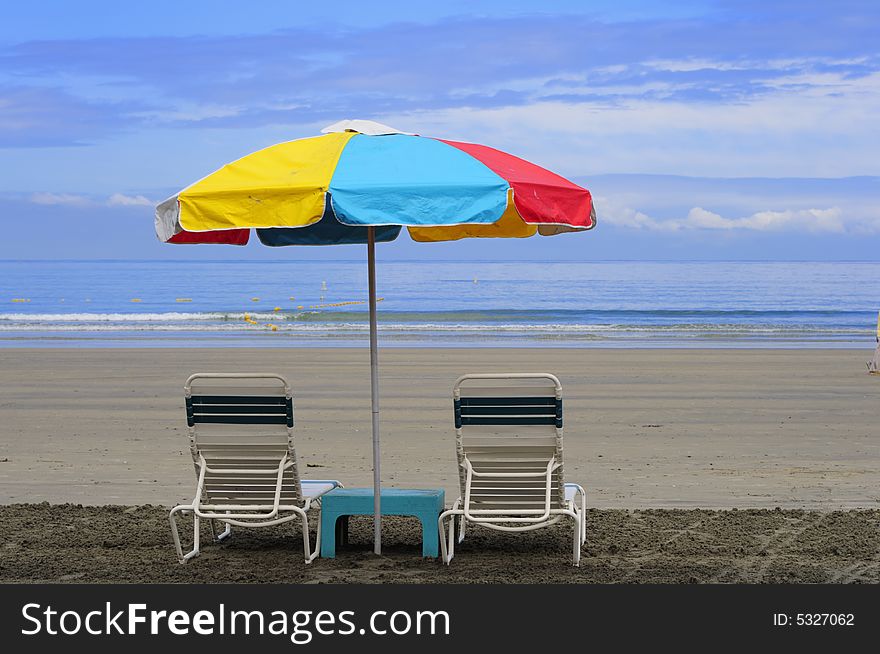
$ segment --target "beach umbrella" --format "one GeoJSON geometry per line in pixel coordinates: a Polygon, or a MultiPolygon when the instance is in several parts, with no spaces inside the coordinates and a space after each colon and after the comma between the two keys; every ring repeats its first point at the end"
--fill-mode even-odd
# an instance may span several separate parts
{"type": "Polygon", "coordinates": [[[374,505],[374,552],[381,553],[379,401],[377,355],[375,243],[395,240],[404,226],[414,241],[434,242],[473,237],[524,237],[590,230],[595,224],[595,212],[589,191],[535,164],[484,145],[417,136],[370,121],[345,119],[322,130],[322,135],[276,144],[231,162],[156,206],[155,228],[160,241],[178,244],[207,243],[245,245],[253,228],[260,242],[268,246],[366,244],[368,264],[374,505]]]}

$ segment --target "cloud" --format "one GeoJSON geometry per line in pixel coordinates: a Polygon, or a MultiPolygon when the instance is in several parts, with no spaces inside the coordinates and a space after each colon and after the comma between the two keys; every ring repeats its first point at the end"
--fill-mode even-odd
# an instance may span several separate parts
{"type": "Polygon", "coordinates": [[[685,101],[678,99],[620,99],[615,105],[596,98],[575,102],[562,100],[529,102],[516,106],[485,108],[456,108],[394,113],[383,116],[385,123],[423,134],[447,135],[491,144],[566,174],[625,172],[664,172],[688,175],[790,177],[832,177],[879,173],[876,152],[880,145],[880,130],[869,130],[880,110],[880,72],[851,80],[835,73],[831,79],[807,78],[799,87],[792,84],[780,85],[780,91],[730,103],[685,101]]]}
{"type": "MultiPolygon", "coordinates": [[[[319,128],[344,116],[370,118],[410,131],[490,144],[567,175],[631,172],[710,176],[831,177],[880,173],[880,130],[872,129],[880,112],[880,57],[875,46],[879,12],[864,3],[838,3],[780,11],[773,2],[720,2],[702,5],[699,15],[676,19],[668,9],[635,19],[600,20],[598,13],[525,15],[518,10],[503,17],[470,14],[431,21],[288,28],[279,15],[279,30],[260,34],[100,38],[32,41],[0,46],[0,149],[6,188],[33,190],[75,189],[104,194],[138,185],[158,196],[153,187],[176,187],[260,146],[316,133],[319,128]],[[61,152],[42,148],[86,145],[61,152]]],[[[696,206],[726,217],[747,217],[756,212],[840,208],[846,218],[851,208],[835,199],[734,208],[691,198],[675,217],[682,219],[696,206]]],[[[654,205],[632,202],[634,222],[657,216],[654,205]]]]}
{"type": "Polygon", "coordinates": [[[132,116],[135,109],[144,110],[145,105],[138,100],[110,101],[92,100],[78,96],[74,91],[41,85],[26,86],[20,83],[13,85],[3,84],[0,79],[0,148],[28,147],[81,146],[110,133],[132,126],[132,116]]]}
{"type": "Polygon", "coordinates": [[[699,206],[691,208],[683,218],[659,219],[641,211],[617,204],[603,197],[595,197],[600,223],[631,229],[661,232],[706,231],[722,231],[781,232],[819,234],[880,234],[880,215],[854,213],[849,216],[839,207],[774,210],[763,210],[745,216],[727,217],[699,206]]]}
{"type": "Polygon", "coordinates": [[[40,192],[31,194],[28,199],[33,204],[48,206],[83,207],[153,207],[157,203],[141,195],[128,195],[116,192],[105,199],[100,199],[84,194],[40,192]]]}
{"type": "MultiPolygon", "coordinates": [[[[78,143],[123,129],[163,126],[234,129],[275,125],[305,125],[349,115],[372,117],[474,109],[487,110],[559,102],[588,113],[600,109],[631,109],[639,103],[713,103],[724,107],[818,89],[849,95],[859,92],[857,81],[880,71],[875,44],[877,17],[857,4],[810,9],[811,20],[803,20],[804,10],[781,12],[756,4],[740,9],[724,6],[704,19],[648,19],[606,23],[588,15],[465,16],[426,23],[395,23],[361,28],[283,29],[265,34],[229,36],[106,38],[25,42],[0,49],[0,74],[22,85],[16,104],[15,116],[31,118],[31,125],[15,139],[14,124],[0,120],[0,145],[57,142],[78,143]]],[[[782,102],[785,111],[799,108],[793,102],[782,102]]]]}
{"type": "Polygon", "coordinates": [[[689,211],[686,218],[679,223],[682,229],[694,228],[701,229],[772,231],[796,230],[817,233],[829,232],[842,234],[845,230],[840,207],[832,207],[825,209],[810,209],[775,211],[761,211],[748,216],[729,219],[700,207],[695,207],[689,211]]]}
{"type": "Polygon", "coordinates": [[[30,202],[38,205],[83,207],[93,204],[92,200],[85,196],[81,195],[62,193],[35,193],[30,196],[30,202]]]}
{"type": "Polygon", "coordinates": [[[109,206],[119,206],[130,207],[134,206],[153,207],[157,203],[141,195],[131,196],[119,193],[114,193],[107,199],[106,204],[109,206]]]}

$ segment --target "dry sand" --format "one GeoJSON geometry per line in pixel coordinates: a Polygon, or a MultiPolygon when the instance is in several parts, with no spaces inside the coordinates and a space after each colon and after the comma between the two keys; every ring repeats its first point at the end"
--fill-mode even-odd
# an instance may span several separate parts
{"type": "MultiPolygon", "coordinates": [[[[390,486],[444,488],[449,502],[457,495],[450,392],[458,374],[476,371],[552,371],[562,379],[566,404],[566,476],[587,487],[591,508],[699,507],[704,508],[880,508],[880,438],[878,432],[880,377],[867,375],[864,362],[871,352],[829,350],[389,349],[381,351],[383,480],[390,486]]],[[[170,505],[189,498],[194,486],[184,420],[182,384],[195,371],[277,371],[288,377],[296,393],[296,448],[306,476],[338,478],[351,487],[371,484],[368,352],[362,349],[225,349],[3,349],[0,357],[0,503],[30,502],[170,505]]]]}

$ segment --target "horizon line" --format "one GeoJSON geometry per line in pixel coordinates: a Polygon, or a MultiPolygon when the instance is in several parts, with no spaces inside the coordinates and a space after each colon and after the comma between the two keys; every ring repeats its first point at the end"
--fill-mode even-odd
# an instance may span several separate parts
{"type": "MultiPolygon", "coordinates": [[[[677,259],[593,259],[589,260],[577,259],[525,259],[521,258],[495,259],[455,258],[433,259],[416,258],[384,259],[377,257],[382,263],[872,263],[880,263],[880,260],[868,259],[691,259],[687,258],[677,259]]],[[[293,259],[230,259],[218,258],[214,259],[168,258],[84,258],[80,259],[38,258],[4,259],[0,257],[0,263],[120,263],[124,262],[143,263],[231,263],[239,264],[260,263],[284,263],[299,264],[330,263],[363,263],[365,258],[354,258],[338,259],[334,258],[301,260],[293,259]]]]}

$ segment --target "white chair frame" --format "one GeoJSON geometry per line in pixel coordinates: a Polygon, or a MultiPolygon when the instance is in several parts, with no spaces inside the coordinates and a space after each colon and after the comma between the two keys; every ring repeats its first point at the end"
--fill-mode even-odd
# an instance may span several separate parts
{"type": "MultiPolygon", "coordinates": [[[[219,542],[231,536],[233,526],[246,527],[267,527],[281,524],[299,518],[301,522],[305,564],[311,563],[320,553],[321,524],[318,518],[315,547],[310,546],[308,514],[313,507],[320,511],[320,496],[336,487],[343,487],[338,480],[301,481],[298,474],[291,423],[287,425],[287,450],[278,460],[277,468],[248,468],[211,465],[200,451],[196,425],[188,419],[188,432],[197,481],[195,494],[192,503],[175,506],[169,514],[172,535],[179,562],[183,564],[200,554],[200,520],[209,519],[213,537],[219,542]],[[274,477],[274,493],[272,503],[246,503],[214,504],[206,502],[208,485],[206,478],[207,472],[218,477],[248,475],[262,476],[265,482],[274,477]],[[182,548],[177,522],[178,514],[193,514],[193,548],[185,553],[182,548]],[[285,488],[285,474],[288,470],[293,473],[296,503],[282,502],[282,492],[285,488]],[[224,530],[218,534],[214,522],[225,524],[224,530]],[[304,492],[310,485],[315,488],[314,495],[304,492]]],[[[270,379],[279,382],[285,399],[289,401],[292,418],[292,390],[285,378],[275,373],[196,373],[187,379],[184,389],[186,399],[191,399],[193,382],[201,379],[248,380],[270,379]]],[[[245,436],[242,448],[248,447],[245,436]]],[[[242,425],[243,432],[247,431],[248,425],[242,425]]]]}
{"type": "MultiPolygon", "coordinates": [[[[555,454],[548,459],[544,470],[531,472],[493,472],[475,469],[469,457],[464,432],[465,426],[456,426],[456,446],[460,468],[464,474],[460,477],[463,495],[455,501],[452,508],[443,512],[438,519],[442,559],[448,565],[454,556],[455,543],[464,541],[467,522],[504,532],[522,532],[540,529],[557,523],[564,518],[570,518],[573,522],[572,559],[575,566],[579,565],[581,549],[586,540],[586,493],[580,485],[557,480],[562,487],[562,494],[553,502],[553,473],[562,474],[562,430],[560,413],[555,428],[555,454]],[[503,478],[509,484],[515,484],[517,480],[545,480],[543,508],[519,508],[512,506],[499,509],[483,509],[472,506],[471,498],[474,479],[490,479],[494,477],[503,478]],[[454,536],[458,526],[458,539],[454,536]]],[[[557,376],[547,373],[510,373],[506,374],[466,374],[456,381],[453,390],[453,399],[457,404],[462,398],[462,384],[470,380],[505,381],[533,380],[551,382],[557,402],[561,408],[562,388],[557,376]]],[[[516,448],[515,437],[504,442],[509,449],[516,448]]],[[[507,389],[514,395],[518,387],[512,384],[507,389]]]]}

